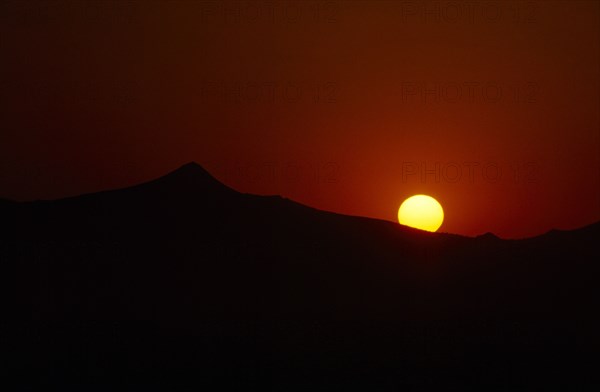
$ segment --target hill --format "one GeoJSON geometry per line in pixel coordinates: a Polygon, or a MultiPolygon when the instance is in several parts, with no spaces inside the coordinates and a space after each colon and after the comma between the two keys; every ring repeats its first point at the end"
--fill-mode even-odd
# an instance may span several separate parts
{"type": "Polygon", "coordinates": [[[128,188],[53,201],[2,204],[2,275],[4,319],[2,325],[6,348],[2,358],[6,370],[27,386],[90,390],[130,386],[131,390],[186,390],[191,386],[228,390],[384,390],[476,387],[491,390],[559,386],[572,389],[575,377],[582,386],[593,385],[592,372],[583,358],[599,348],[596,309],[600,295],[597,287],[600,223],[574,231],[554,232],[524,240],[503,240],[489,234],[474,238],[420,231],[389,222],[320,211],[277,196],[259,196],[240,193],[220,183],[201,167],[192,163],[156,180],[128,188]]]}

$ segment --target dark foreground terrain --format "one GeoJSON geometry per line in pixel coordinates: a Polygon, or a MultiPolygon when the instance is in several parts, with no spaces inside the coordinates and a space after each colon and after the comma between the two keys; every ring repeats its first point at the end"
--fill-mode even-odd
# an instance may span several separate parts
{"type": "Polygon", "coordinates": [[[2,316],[0,324],[0,382],[3,390],[160,391],[332,391],[477,390],[481,391],[558,390],[567,391],[598,390],[600,269],[599,260],[600,223],[572,231],[553,231],[538,237],[522,240],[501,240],[490,234],[475,238],[417,231],[388,222],[318,211],[282,198],[241,194],[224,186],[197,165],[191,163],[160,179],[130,188],[54,201],[22,203],[0,200],[0,272],[2,316]]]}

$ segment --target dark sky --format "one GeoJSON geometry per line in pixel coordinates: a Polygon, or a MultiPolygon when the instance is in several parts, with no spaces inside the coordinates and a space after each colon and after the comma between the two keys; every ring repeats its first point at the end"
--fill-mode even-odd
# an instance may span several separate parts
{"type": "Polygon", "coordinates": [[[599,2],[415,1],[379,2],[154,2],[4,1],[0,3],[1,94],[0,139],[0,196],[19,200],[48,199],[125,186],[157,177],[189,161],[198,161],[223,182],[240,191],[261,194],[279,194],[320,209],[395,221],[398,207],[404,198],[417,193],[431,194],[442,203],[447,217],[440,231],[474,235],[490,231],[509,238],[537,235],[552,228],[571,229],[600,220],[600,11],[599,2]]]}

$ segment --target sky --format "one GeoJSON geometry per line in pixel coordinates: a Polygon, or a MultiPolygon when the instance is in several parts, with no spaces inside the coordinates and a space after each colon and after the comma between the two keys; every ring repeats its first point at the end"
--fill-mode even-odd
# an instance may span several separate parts
{"type": "Polygon", "coordinates": [[[600,220],[600,4],[594,1],[499,1],[308,1],[299,2],[243,1],[230,2],[150,1],[139,2],[7,1],[0,2],[0,196],[17,200],[52,199],[127,186],[156,178],[190,161],[197,161],[221,181],[240,192],[260,194],[278,194],[318,209],[395,221],[401,201],[414,194],[430,194],[444,206],[445,220],[440,231],[473,236],[490,231],[504,238],[520,238],[541,234],[551,229],[574,229],[600,220]]]}

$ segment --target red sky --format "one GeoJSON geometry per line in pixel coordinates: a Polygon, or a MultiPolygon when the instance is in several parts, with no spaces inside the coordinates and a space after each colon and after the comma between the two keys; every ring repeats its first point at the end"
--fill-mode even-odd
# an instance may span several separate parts
{"type": "Polygon", "coordinates": [[[395,221],[398,207],[405,198],[418,192],[432,195],[442,203],[447,217],[440,230],[473,236],[489,231],[508,238],[538,235],[552,228],[571,229],[600,220],[600,7],[598,2],[457,2],[453,1],[343,2],[74,2],[33,2],[7,1],[0,3],[0,79],[0,195],[18,200],[49,199],[126,186],[162,175],[188,161],[197,161],[222,181],[239,191],[262,194],[280,194],[316,208],[395,221]]]}

